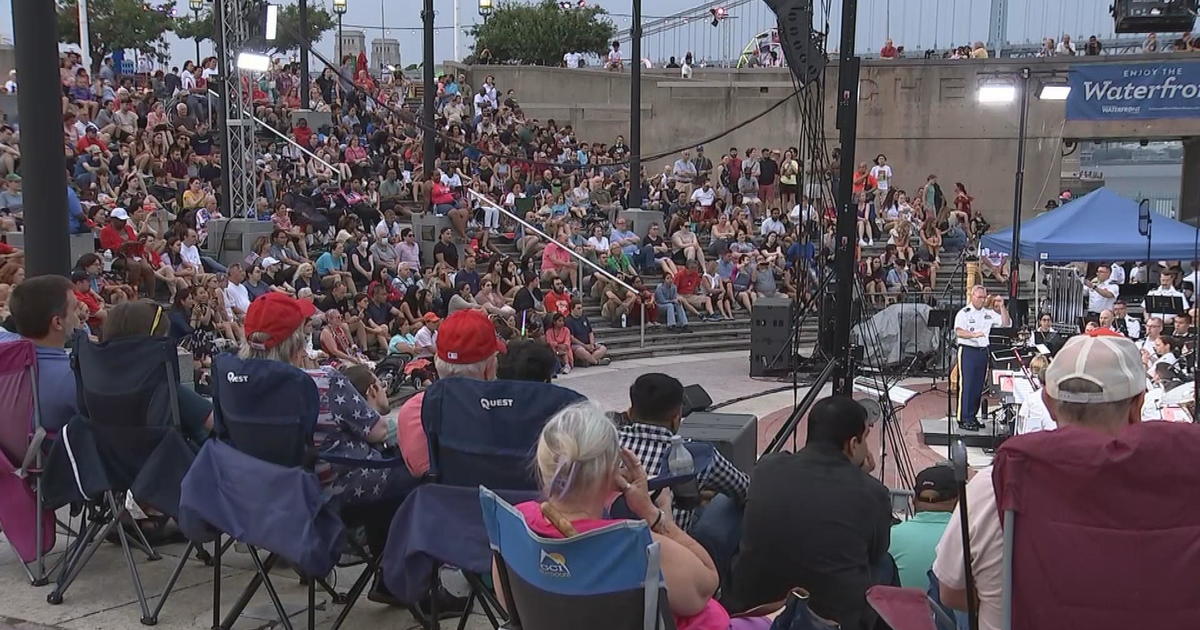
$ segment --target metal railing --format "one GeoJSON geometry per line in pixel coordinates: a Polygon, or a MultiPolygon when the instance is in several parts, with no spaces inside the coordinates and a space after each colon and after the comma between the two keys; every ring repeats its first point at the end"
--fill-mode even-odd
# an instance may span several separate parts
{"type": "MultiPolygon", "coordinates": [[[[281,139],[298,149],[311,158],[320,162],[331,170],[335,179],[341,183],[341,173],[337,168],[310,151],[291,138],[276,129],[264,121],[254,116],[252,112],[247,111],[243,109],[243,115],[281,139]]],[[[210,103],[212,98],[220,96],[210,89],[208,92],[210,103]]]]}
{"type": "MultiPolygon", "coordinates": [[[[569,254],[582,264],[591,268],[594,273],[601,275],[635,295],[641,310],[641,316],[639,320],[640,336],[639,347],[645,348],[646,314],[646,309],[639,290],[611,274],[569,247],[561,247],[569,254]]],[[[555,239],[519,216],[494,202],[486,196],[474,190],[467,189],[468,193],[473,196],[481,203],[496,210],[514,220],[528,231],[541,237],[549,243],[558,243],[555,239]]],[[[581,281],[576,288],[582,293],[583,289],[581,281]]]]}

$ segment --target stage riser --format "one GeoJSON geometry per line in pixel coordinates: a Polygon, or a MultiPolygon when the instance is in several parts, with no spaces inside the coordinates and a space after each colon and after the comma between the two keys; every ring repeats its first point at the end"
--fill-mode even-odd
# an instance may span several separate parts
{"type": "Polygon", "coordinates": [[[966,431],[960,428],[956,422],[951,423],[950,431],[951,435],[946,434],[948,421],[944,418],[922,419],[921,424],[922,434],[924,442],[927,446],[947,446],[950,440],[961,437],[967,447],[990,448],[997,447],[1007,435],[1007,428],[1000,426],[996,426],[996,434],[994,438],[992,432],[994,421],[983,421],[984,428],[979,431],[966,431]]]}

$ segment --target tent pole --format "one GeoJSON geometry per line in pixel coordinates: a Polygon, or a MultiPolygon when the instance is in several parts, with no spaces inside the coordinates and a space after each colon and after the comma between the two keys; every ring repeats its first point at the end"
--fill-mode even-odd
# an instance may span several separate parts
{"type": "Polygon", "coordinates": [[[1040,277],[1040,260],[1035,259],[1035,271],[1033,279],[1034,280],[1035,296],[1035,302],[1033,306],[1033,316],[1035,319],[1040,318],[1040,277]]]}

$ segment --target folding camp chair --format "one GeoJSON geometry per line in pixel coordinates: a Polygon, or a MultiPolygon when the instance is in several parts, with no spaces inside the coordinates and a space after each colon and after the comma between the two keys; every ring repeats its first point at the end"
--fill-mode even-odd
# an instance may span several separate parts
{"type": "Polygon", "coordinates": [[[507,381],[487,381],[453,377],[439,380],[425,392],[422,409],[422,421],[428,440],[430,455],[429,479],[442,484],[471,487],[482,485],[509,490],[538,489],[530,462],[542,428],[551,417],[566,406],[584,400],[583,396],[569,389],[546,383],[507,381]]]}
{"type": "Polygon", "coordinates": [[[1200,507],[1179,490],[1200,487],[1200,428],[1190,423],[1148,422],[1127,426],[1115,437],[1077,426],[1024,435],[1006,441],[996,456],[992,479],[1004,530],[1004,564],[1003,628],[1042,630],[1068,628],[1193,628],[1200,617],[1200,592],[1196,588],[1196,568],[1200,566],[1200,546],[1195,544],[1200,525],[1200,507]]]}
{"type": "Polygon", "coordinates": [[[76,381],[79,413],[61,431],[50,452],[44,474],[46,507],[53,510],[69,503],[81,504],[87,525],[69,549],[54,590],[46,598],[51,605],[61,603],[64,594],[111,532],[115,532],[123,552],[144,621],[149,619],[150,611],[130,545],[139,547],[152,561],[159,558],[138,526],[130,526],[131,536],[122,521],[130,518],[126,502],[130,495],[170,517],[178,514],[179,486],[194,456],[179,431],[178,364],[176,346],[170,338],[132,337],[95,345],[82,335],[75,337],[72,365],[76,381]]]}
{"type": "Polygon", "coordinates": [[[5,403],[0,410],[0,528],[20,560],[30,582],[37,586],[47,584],[49,572],[44,558],[55,546],[55,521],[53,512],[44,509],[40,474],[42,463],[42,441],[45,434],[39,422],[36,349],[28,339],[0,343],[0,397],[5,403]]]}
{"type": "MultiPolygon", "coordinates": [[[[183,484],[180,526],[194,542],[219,541],[221,534],[246,544],[257,572],[223,621],[220,617],[220,580],[214,581],[213,606],[213,628],[231,628],[260,586],[265,588],[285,629],[293,627],[268,574],[279,558],[287,561],[308,585],[308,627],[315,625],[315,590],[319,584],[336,603],[346,603],[333,627],[340,627],[377,569],[377,559],[345,539],[345,528],[332,495],[322,489],[313,467],[318,458],[311,446],[320,404],[315,382],[301,370],[278,361],[244,360],[224,353],[214,359],[214,373],[222,376],[213,380],[215,440],[207,442],[183,484]],[[345,597],[333,590],[323,579],[332,571],[347,544],[366,559],[365,568],[345,597]],[[260,549],[269,552],[265,560],[260,558],[260,549]],[[248,477],[258,480],[255,484],[243,483],[248,477]]],[[[388,467],[398,465],[396,460],[363,461],[338,458],[335,463],[388,467]]],[[[219,576],[221,552],[228,544],[218,547],[214,572],[219,576]]]]}
{"type": "Polygon", "coordinates": [[[507,596],[510,621],[505,627],[511,630],[610,630],[614,628],[641,628],[645,630],[675,630],[674,620],[667,604],[666,589],[661,575],[658,543],[653,542],[648,526],[641,521],[623,521],[567,539],[544,538],[533,533],[517,510],[486,488],[479,489],[485,524],[502,586],[507,596]]]}
{"type": "Polygon", "coordinates": [[[930,599],[927,594],[919,589],[877,585],[869,588],[866,595],[868,602],[892,630],[955,630],[955,621],[947,615],[938,604],[930,599]]]}

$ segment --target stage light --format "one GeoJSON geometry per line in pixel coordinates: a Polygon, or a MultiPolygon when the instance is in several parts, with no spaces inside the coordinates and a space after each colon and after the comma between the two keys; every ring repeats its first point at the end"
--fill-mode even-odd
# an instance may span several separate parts
{"type": "Polygon", "coordinates": [[[279,6],[274,4],[266,4],[265,37],[266,41],[273,41],[277,38],[279,6]]]}
{"type": "Polygon", "coordinates": [[[718,26],[721,21],[728,17],[728,10],[724,7],[715,7],[710,9],[710,13],[712,17],[711,25],[714,27],[718,26]]]}
{"type": "Polygon", "coordinates": [[[1038,98],[1044,100],[1052,100],[1059,101],[1066,100],[1069,96],[1071,92],[1071,87],[1065,79],[1061,78],[1048,78],[1040,81],[1039,85],[1038,98]]]}
{"type": "Polygon", "coordinates": [[[978,102],[985,104],[1004,104],[1013,102],[1016,98],[1017,90],[1015,86],[1011,84],[996,84],[994,83],[981,85],[978,91],[978,102]]]}
{"type": "Polygon", "coordinates": [[[254,72],[265,72],[270,68],[271,60],[269,56],[257,53],[247,52],[240,52],[237,57],[236,64],[239,69],[254,72]]]}

